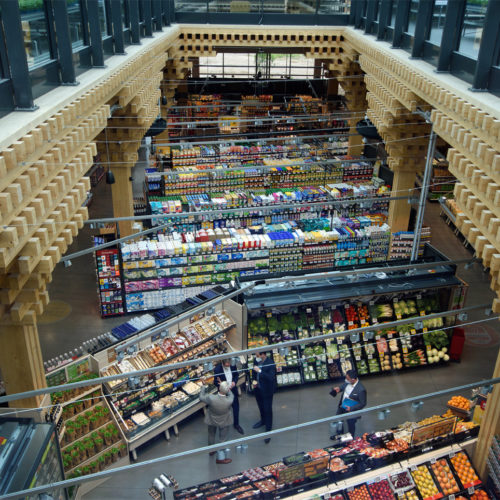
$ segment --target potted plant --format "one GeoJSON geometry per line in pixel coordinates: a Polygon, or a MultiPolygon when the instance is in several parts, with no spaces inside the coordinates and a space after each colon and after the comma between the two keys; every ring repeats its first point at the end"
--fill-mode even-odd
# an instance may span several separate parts
{"type": "Polygon", "coordinates": [[[83,411],[83,403],[82,401],[78,401],[76,402],[75,403],[75,413],[79,413],[83,411]]]}
{"type": "Polygon", "coordinates": [[[88,434],[90,429],[89,422],[86,418],[83,418],[81,422],[82,430],[82,435],[84,435],[88,434]]]}
{"type": "Polygon", "coordinates": [[[106,466],[110,465],[112,462],[112,458],[111,453],[112,452],[108,451],[104,453],[105,463],[106,466]]]}
{"type": "Polygon", "coordinates": [[[104,445],[104,441],[103,438],[99,437],[98,437],[94,439],[94,440],[96,451],[97,452],[103,451],[102,450],[104,445]]]}
{"type": "Polygon", "coordinates": [[[75,466],[79,464],[81,460],[80,459],[79,449],[76,447],[74,447],[71,451],[72,465],[75,466]]]}
{"type": "Polygon", "coordinates": [[[92,405],[92,399],[88,396],[86,396],[83,400],[83,404],[85,409],[87,409],[91,407],[92,405]]]}
{"type": "Polygon", "coordinates": [[[89,441],[85,443],[85,447],[88,459],[95,455],[95,449],[94,442],[91,440],[89,440],[89,441]]]}
{"type": "Polygon", "coordinates": [[[125,443],[120,443],[118,447],[119,451],[119,455],[121,459],[127,455],[127,447],[125,443]]]}
{"type": "Polygon", "coordinates": [[[119,441],[120,439],[120,437],[118,429],[115,427],[111,430],[112,438],[113,443],[119,441]]]}
{"type": "Polygon", "coordinates": [[[66,444],[68,444],[74,441],[75,439],[75,430],[74,426],[66,426],[66,428],[64,438],[66,444]]]}
{"type": "Polygon", "coordinates": [[[93,415],[93,414],[92,410],[87,410],[84,414],[84,416],[87,420],[91,418],[93,415]]]}
{"type": "Polygon", "coordinates": [[[104,440],[106,447],[111,445],[112,443],[112,435],[110,432],[106,431],[105,431],[103,435],[104,440]]]}
{"type": "Polygon", "coordinates": [[[89,466],[91,473],[95,473],[98,472],[99,468],[98,462],[96,461],[92,461],[89,465],[89,466]]]}
{"type": "Polygon", "coordinates": [[[74,438],[77,439],[82,436],[82,429],[80,423],[76,422],[75,423],[73,427],[74,431],[74,438]]]}
{"type": "Polygon", "coordinates": [[[83,475],[87,475],[90,474],[90,468],[88,466],[84,466],[86,467],[83,467],[82,472],[83,475]]]}
{"type": "Polygon", "coordinates": [[[103,470],[105,467],[105,458],[102,454],[100,457],[99,455],[98,462],[99,469],[100,471],[103,470]]]}
{"type": "Polygon", "coordinates": [[[79,452],[80,462],[85,461],[87,457],[87,455],[85,447],[83,443],[78,441],[77,446],[79,452]]]}
{"type": "Polygon", "coordinates": [[[88,419],[89,423],[89,426],[90,430],[93,430],[99,427],[98,423],[98,419],[97,416],[93,415],[88,419]]]}
{"type": "Polygon", "coordinates": [[[115,462],[118,460],[119,451],[118,448],[114,447],[109,451],[111,451],[112,461],[115,462]]]}

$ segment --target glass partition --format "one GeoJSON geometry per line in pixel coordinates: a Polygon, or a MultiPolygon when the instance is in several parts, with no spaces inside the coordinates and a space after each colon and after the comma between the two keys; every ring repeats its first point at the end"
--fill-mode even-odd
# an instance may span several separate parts
{"type": "Polygon", "coordinates": [[[99,0],[98,5],[99,19],[99,23],[101,30],[102,35],[106,36],[108,33],[107,18],[107,14],[105,5],[104,0],[99,0]]]}
{"type": "Polygon", "coordinates": [[[319,0],[319,4],[318,13],[321,14],[350,14],[350,2],[346,0],[345,1],[339,0],[319,0]]]}
{"type": "Polygon", "coordinates": [[[398,5],[398,0],[393,0],[392,3],[391,13],[391,17],[389,22],[389,26],[393,27],[395,26],[395,22],[398,5]]]}
{"type": "Polygon", "coordinates": [[[467,0],[465,10],[460,37],[459,48],[459,52],[467,56],[475,59],[477,58],[481,41],[486,11],[488,0],[467,0]]]}
{"type": "Polygon", "coordinates": [[[408,19],[406,32],[413,36],[415,32],[416,22],[418,10],[418,6],[419,2],[418,0],[412,0],[410,4],[409,14],[408,19]]]}
{"type": "Polygon", "coordinates": [[[50,45],[47,27],[46,13],[43,2],[23,0],[19,0],[19,5],[21,16],[21,24],[23,32],[24,42],[28,62],[28,66],[32,67],[47,61],[51,59],[50,45]]]}
{"type": "Polygon", "coordinates": [[[207,11],[207,0],[175,0],[175,12],[179,12],[202,13],[207,11]]]}

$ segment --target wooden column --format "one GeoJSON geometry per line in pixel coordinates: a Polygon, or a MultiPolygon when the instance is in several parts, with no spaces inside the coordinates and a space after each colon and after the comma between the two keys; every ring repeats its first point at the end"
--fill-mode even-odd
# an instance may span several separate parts
{"type": "MultiPolygon", "coordinates": [[[[115,183],[111,185],[112,195],[113,211],[114,217],[128,217],[134,215],[132,182],[130,181],[131,173],[131,167],[127,166],[120,166],[118,167],[111,167],[111,171],[113,172],[115,179],[115,183]]],[[[133,222],[132,220],[128,220],[119,222],[120,236],[127,236],[132,234],[133,232],[132,228],[133,222]]]]}
{"type": "Polygon", "coordinates": [[[349,120],[349,126],[348,149],[348,154],[352,156],[360,156],[363,152],[364,147],[363,140],[362,136],[358,133],[356,129],[356,124],[361,118],[357,117],[349,120]]]}
{"type": "MultiPolygon", "coordinates": [[[[388,224],[390,225],[392,233],[403,231],[407,231],[409,222],[411,206],[406,199],[401,200],[394,200],[390,201],[389,209],[388,224]]],[[[414,187],[416,173],[412,170],[408,171],[399,169],[394,171],[394,177],[392,189],[393,196],[409,196],[414,187]]]]}
{"type": "MultiPolygon", "coordinates": [[[[486,463],[490,447],[494,436],[500,434],[500,384],[496,384],[492,392],[488,397],[486,408],[483,417],[476,447],[474,452],[473,461],[476,468],[481,478],[486,481],[488,473],[486,463]]],[[[500,377],[500,350],[499,352],[496,364],[492,378],[500,377]]]]}
{"type": "MultiPolygon", "coordinates": [[[[0,324],[0,364],[7,394],[12,394],[44,388],[46,384],[43,362],[36,323],[31,324],[0,324]]],[[[40,406],[41,397],[13,401],[10,406],[14,408],[35,408],[40,406]]]]}
{"type": "Polygon", "coordinates": [[[330,74],[328,82],[327,95],[330,96],[334,96],[338,95],[339,84],[338,80],[331,77],[331,75],[330,74]]]}

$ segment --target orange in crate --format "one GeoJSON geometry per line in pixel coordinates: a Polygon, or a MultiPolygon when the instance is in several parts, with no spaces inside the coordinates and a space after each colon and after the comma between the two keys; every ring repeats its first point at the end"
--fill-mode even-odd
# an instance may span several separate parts
{"type": "Polygon", "coordinates": [[[482,483],[475,472],[467,456],[464,452],[460,452],[450,459],[454,469],[463,485],[465,489],[466,488],[482,483]]]}

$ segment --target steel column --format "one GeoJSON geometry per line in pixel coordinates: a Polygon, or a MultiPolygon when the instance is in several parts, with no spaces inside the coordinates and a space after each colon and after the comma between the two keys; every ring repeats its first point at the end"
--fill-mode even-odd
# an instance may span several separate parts
{"type": "Polygon", "coordinates": [[[153,8],[154,20],[154,30],[157,31],[162,31],[162,4],[161,0],[157,0],[152,3],[153,8]]]}
{"type": "Polygon", "coordinates": [[[72,44],[69,28],[69,24],[67,6],[66,0],[53,0],[53,9],[55,28],[57,35],[57,47],[58,59],[60,67],[61,81],[62,85],[77,85],[73,61],[72,44]]]}
{"type": "Polygon", "coordinates": [[[145,36],[148,37],[152,37],[153,28],[152,25],[152,17],[151,0],[140,0],[141,2],[145,28],[145,36]]]}
{"type": "Polygon", "coordinates": [[[488,4],[482,34],[481,42],[473,81],[472,90],[487,90],[489,86],[489,80],[491,68],[497,61],[495,61],[495,56],[498,57],[498,49],[500,45],[499,32],[500,6],[500,1],[490,0],[488,4]]]}
{"type": "Polygon", "coordinates": [[[434,2],[428,1],[420,1],[418,7],[414,37],[414,42],[411,55],[414,58],[419,58],[423,56],[424,41],[427,40],[429,35],[431,26],[434,2]]]}
{"type": "Polygon", "coordinates": [[[349,20],[348,22],[351,26],[355,24],[357,8],[360,1],[361,0],[351,0],[349,16],[349,20]]]}
{"type": "Polygon", "coordinates": [[[140,38],[139,15],[139,0],[129,0],[129,15],[130,19],[131,39],[132,44],[140,44],[140,38]]]}
{"type": "Polygon", "coordinates": [[[110,0],[111,14],[111,19],[113,35],[115,54],[125,55],[124,45],[123,28],[122,19],[121,4],[120,0],[110,0]]]}
{"type": "Polygon", "coordinates": [[[414,231],[414,236],[411,257],[411,261],[414,262],[418,259],[419,248],[424,215],[430,180],[433,169],[433,161],[436,143],[436,134],[432,126],[429,140],[427,154],[425,169],[422,184],[417,214],[414,231]]]}
{"type": "Polygon", "coordinates": [[[446,72],[450,70],[451,58],[453,51],[458,47],[458,42],[462,27],[465,8],[466,0],[455,0],[452,2],[448,2],[442,36],[438,62],[437,67],[437,72],[446,72]]]}
{"type": "Polygon", "coordinates": [[[98,0],[87,0],[87,5],[89,22],[90,36],[90,43],[92,54],[92,63],[94,67],[104,67],[104,60],[102,39],[102,35],[100,27],[99,16],[98,0]]]}
{"type": "Polygon", "coordinates": [[[377,4],[377,0],[369,0],[367,6],[366,14],[365,29],[365,33],[371,33],[372,24],[375,19],[375,11],[377,4]]]}
{"type": "Polygon", "coordinates": [[[392,45],[393,48],[398,48],[400,47],[402,35],[407,26],[410,4],[410,0],[399,0],[398,4],[395,21],[392,45]]]}
{"type": "Polygon", "coordinates": [[[34,104],[28,66],[27,58],[24,46],[24,38],[21,23],[21,19],[19,5],[18,1],[4,0],[0,0],[3,25],[8,56],[15,101],[15,109],[19,111],[32,111],[39,108],[34,104]]]}
{"type": "Polygon", "coordinates": [[[355,18],[355,28],[360,28],[363,13],[366,3],[367,0],[358,0],[356,7],[355,18]]]}
{"type": "Polygon", "coordinates": [[[381,0],[380,6],[379,17],[379,21],[377,35],[377,40],[383,40],[384,38],[386,29],[390,22],[391,10],[392,3],[391,0],[381,0]]]}

